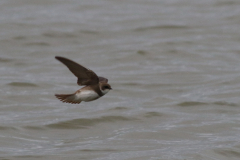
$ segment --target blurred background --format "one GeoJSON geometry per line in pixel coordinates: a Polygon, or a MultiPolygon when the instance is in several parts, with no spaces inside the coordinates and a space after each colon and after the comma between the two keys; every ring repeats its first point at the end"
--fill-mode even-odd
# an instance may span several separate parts
{"type": "Polygon", "coordinates": [[[0,158],[5,160],[20,159],[28,160],[43,159],[57,160],[62,159],[124,160],[239,160],[240,156],[240,29],[240,0],[120,0],[43,0],[39,1],[27,0],[0,0],[0,7],[0,158]],[[77,83],[77,78],[62,64],[56,60],[54,56],[62,56],[73,60],[95,71],[98,75],[108,78],[113,90],[103,97],[95,101],[75,105],[63,103],[54,97],[54,93],[63,94],[72,93],[81,88],[77,83]]]}

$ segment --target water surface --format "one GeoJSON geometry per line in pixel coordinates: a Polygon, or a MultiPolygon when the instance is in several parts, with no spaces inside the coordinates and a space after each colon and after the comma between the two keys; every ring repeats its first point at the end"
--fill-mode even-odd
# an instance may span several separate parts
{"type": "Polygon", "coordinates": [[[1,0],[0,5],[0,76],[0,159],[81,159],[104,160],[214,160],[238,160],[240,156],[240,100],[240,48],[239,27],[240,2],[236,0],[227,1],[221,0],[205,0],[201,1],[171,0],[158,1],[130,0],[115,1],[103,0],[67,0],[58,1],[52,0],[30,1],[1,0]],[[77,79],[64,65],[53,58],[57,56],[63,56],[73,60],[93,70],[99,75],[108,78],[113,90],[103,97],[95,101],[76,105],[63,103],[54,97],[54,93],[72,93],[81,87],[76,84],[77,79]]]}

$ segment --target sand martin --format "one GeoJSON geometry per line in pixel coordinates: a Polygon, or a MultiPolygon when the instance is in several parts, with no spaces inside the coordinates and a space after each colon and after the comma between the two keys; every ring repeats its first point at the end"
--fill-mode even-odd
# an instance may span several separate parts
{"type": "Polygon", "coordinates": [[[86,102],[95,100],[101,97],[107,93],[112,89],[110,85],[108,83],[108,79],[107,79],[103,77],[98,77],[92,70],[88,69],[77,63],[73,61],[63,57],[56,56],[55,58],[67,66],[70,71],[78,78],[77,83],[79,85],[84,87],[76,91],[75,93],[71,94],[55,94],[56,97],[63,102],[75,104],[78,104],[82,102],[80,101],[84,101],[86,102]]]}

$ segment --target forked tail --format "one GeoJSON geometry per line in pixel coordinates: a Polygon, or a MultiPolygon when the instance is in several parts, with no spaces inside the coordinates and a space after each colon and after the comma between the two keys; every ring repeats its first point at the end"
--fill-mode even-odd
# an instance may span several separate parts
{"type": "Polygon", "coordinates": [[[66,103],[77,104],[81,103],[81,100],[76,97],[75,94],[76,93],[72,94],[55,94],[56,97],[61,101],[66,103]]]}

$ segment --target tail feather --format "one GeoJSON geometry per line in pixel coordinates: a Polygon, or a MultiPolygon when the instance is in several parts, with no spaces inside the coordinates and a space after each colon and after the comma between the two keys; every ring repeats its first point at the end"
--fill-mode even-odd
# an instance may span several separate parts
{"type": "Polygon", "coordinates": [[[66,103],[77,104],[81,103],[81,100],[77,98],[76,99],[75,93],[73,94],[55,94],[56,98],[57,98],[61,101],[66,103]]]}

